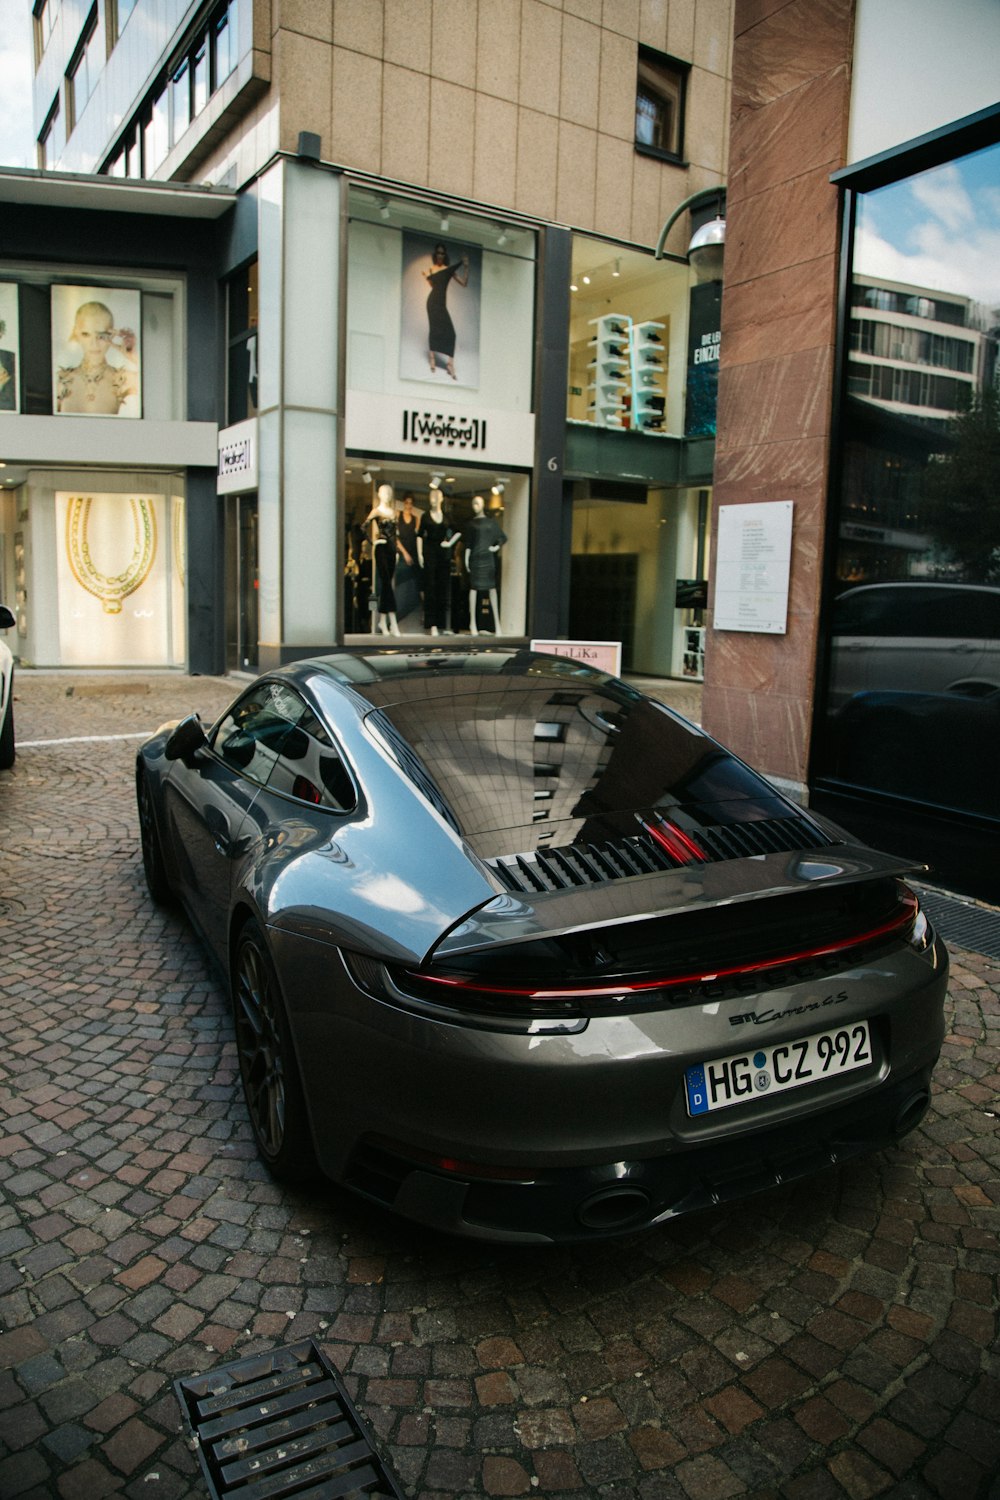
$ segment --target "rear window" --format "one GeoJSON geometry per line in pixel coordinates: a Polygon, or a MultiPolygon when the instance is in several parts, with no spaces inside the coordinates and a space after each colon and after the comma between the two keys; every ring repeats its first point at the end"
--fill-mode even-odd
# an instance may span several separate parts
{"type": "Polygon", "coordinates": [[[518,831],[509,847],[525,847],[525,826],[535,827],[534,843],[552,834],[565,841],[594,821],[609,818],[626,827],[638,811],[685,806],[693,811],[710,804],[717,814],[736,817],[771,816],[787,807],[764,782],[694,727],[647,700],[603,690],[550,691],[521,677],[499,687],[494,676],[477,691],[469,691],[467,678],[448,696],[424,696],[428,686],[369,714],[365,723],[397,766],[452,826],[469,838],[490,834],[480,853],[504,853],[503,831],[518,831]]]}

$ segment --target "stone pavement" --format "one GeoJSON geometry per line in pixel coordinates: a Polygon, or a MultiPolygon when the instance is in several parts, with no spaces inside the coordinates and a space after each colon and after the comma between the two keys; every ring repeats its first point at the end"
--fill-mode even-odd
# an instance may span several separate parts
{"type": "Polygon", "coordinates": [[[1000,1497],[1000,1360],[997,1349],[1000,966],[974,954],[954,952],[947,1038],[930,1115],[902,1148],[734,1207],[611,1245],[517,1250],[456,1242],[395,1220],[332,1188],[280,1189],[257,1163],[241,1101],[226,994],[183,918],[154,909],[143,889],[132,789],[133,738],[193,706],[211,719],[236,687],[221,680],[138,674],[80,676],[21,671],[17,683],[18,763],[0,778],[0,1329],[0,1498],[204,1497],[198,1466],[181,1432],[173,1379],[310,1335],[322,1343],[375,1432],[405,1494],[422,1499],[529,1495],[701,1500],[777,1495],[791,1500],[1000,1497]]]}

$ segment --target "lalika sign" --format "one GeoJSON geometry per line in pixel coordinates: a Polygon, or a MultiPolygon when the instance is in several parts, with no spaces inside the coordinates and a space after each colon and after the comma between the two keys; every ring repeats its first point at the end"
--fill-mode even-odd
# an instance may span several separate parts
{"type": "Polygon", "coordinates": [[[613,676],[620,676],[622,647],[620,642],[575,641],[555,639],[551,640],[532,640],[529,645],[532,650],[554,655],[574,661],[581,665],[605,672],[613,676]]]}

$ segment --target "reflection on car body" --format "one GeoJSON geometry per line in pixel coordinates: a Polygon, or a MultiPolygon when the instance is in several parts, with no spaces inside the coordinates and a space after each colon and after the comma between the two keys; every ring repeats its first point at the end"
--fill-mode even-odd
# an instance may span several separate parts
{"type": "Polygon", "coordinates": [[[900,690],[923,692],[959,691],[968,696],[1000,688],[1000,588],[952,582],[900,581],[856,586],[841,593],[833,605],[830,704],[836,709],[860,692],[900,690]]]}
{"type": "Polygon", "coordinates": [[[154,898],[179,897],[230,977],[241,1071],[258,1150],[276,1176],[299,1176],[315,1168],[374,1201],[429,1225],[490,1240],[550,1241],[619,1234],[802,1175],[896,1140],[922,1118],[940,1042],[947,959],[893,858],[852,844],[838,828],[797,808],[698,728],[619,681],[566,660],[520,650],[318,657],[263,676],[206,733],[195,719],[162,729],[138,753],[137,784],[145,873],[154,898]]]}

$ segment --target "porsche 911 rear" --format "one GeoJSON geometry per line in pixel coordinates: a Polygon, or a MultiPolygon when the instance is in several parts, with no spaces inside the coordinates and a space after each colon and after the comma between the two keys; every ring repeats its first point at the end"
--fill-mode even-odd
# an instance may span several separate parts
{"type": "Polygon", "coordinates": [[[367,733],[423,809],[404,834],[423,839],[427,891],[435,888],[435,840],[465,849],[470,869],[494,894],[471,905],[412,961],[373,941],[328,945],[281,922],[268,933],[287,996],[293,997],[297,1050],[319,1161],[330,1176],[412,1219],[468,1235],[517,1241],[560,1240],[620,1234],[791,1180],[897,1141],[920,1122],[942,1038],[947,959],[894,858],[862,848],[787,801],[707,736],[618,685],[546,681],[449,689],[445,708],[423,682],[371,688],[367,733]]]}

